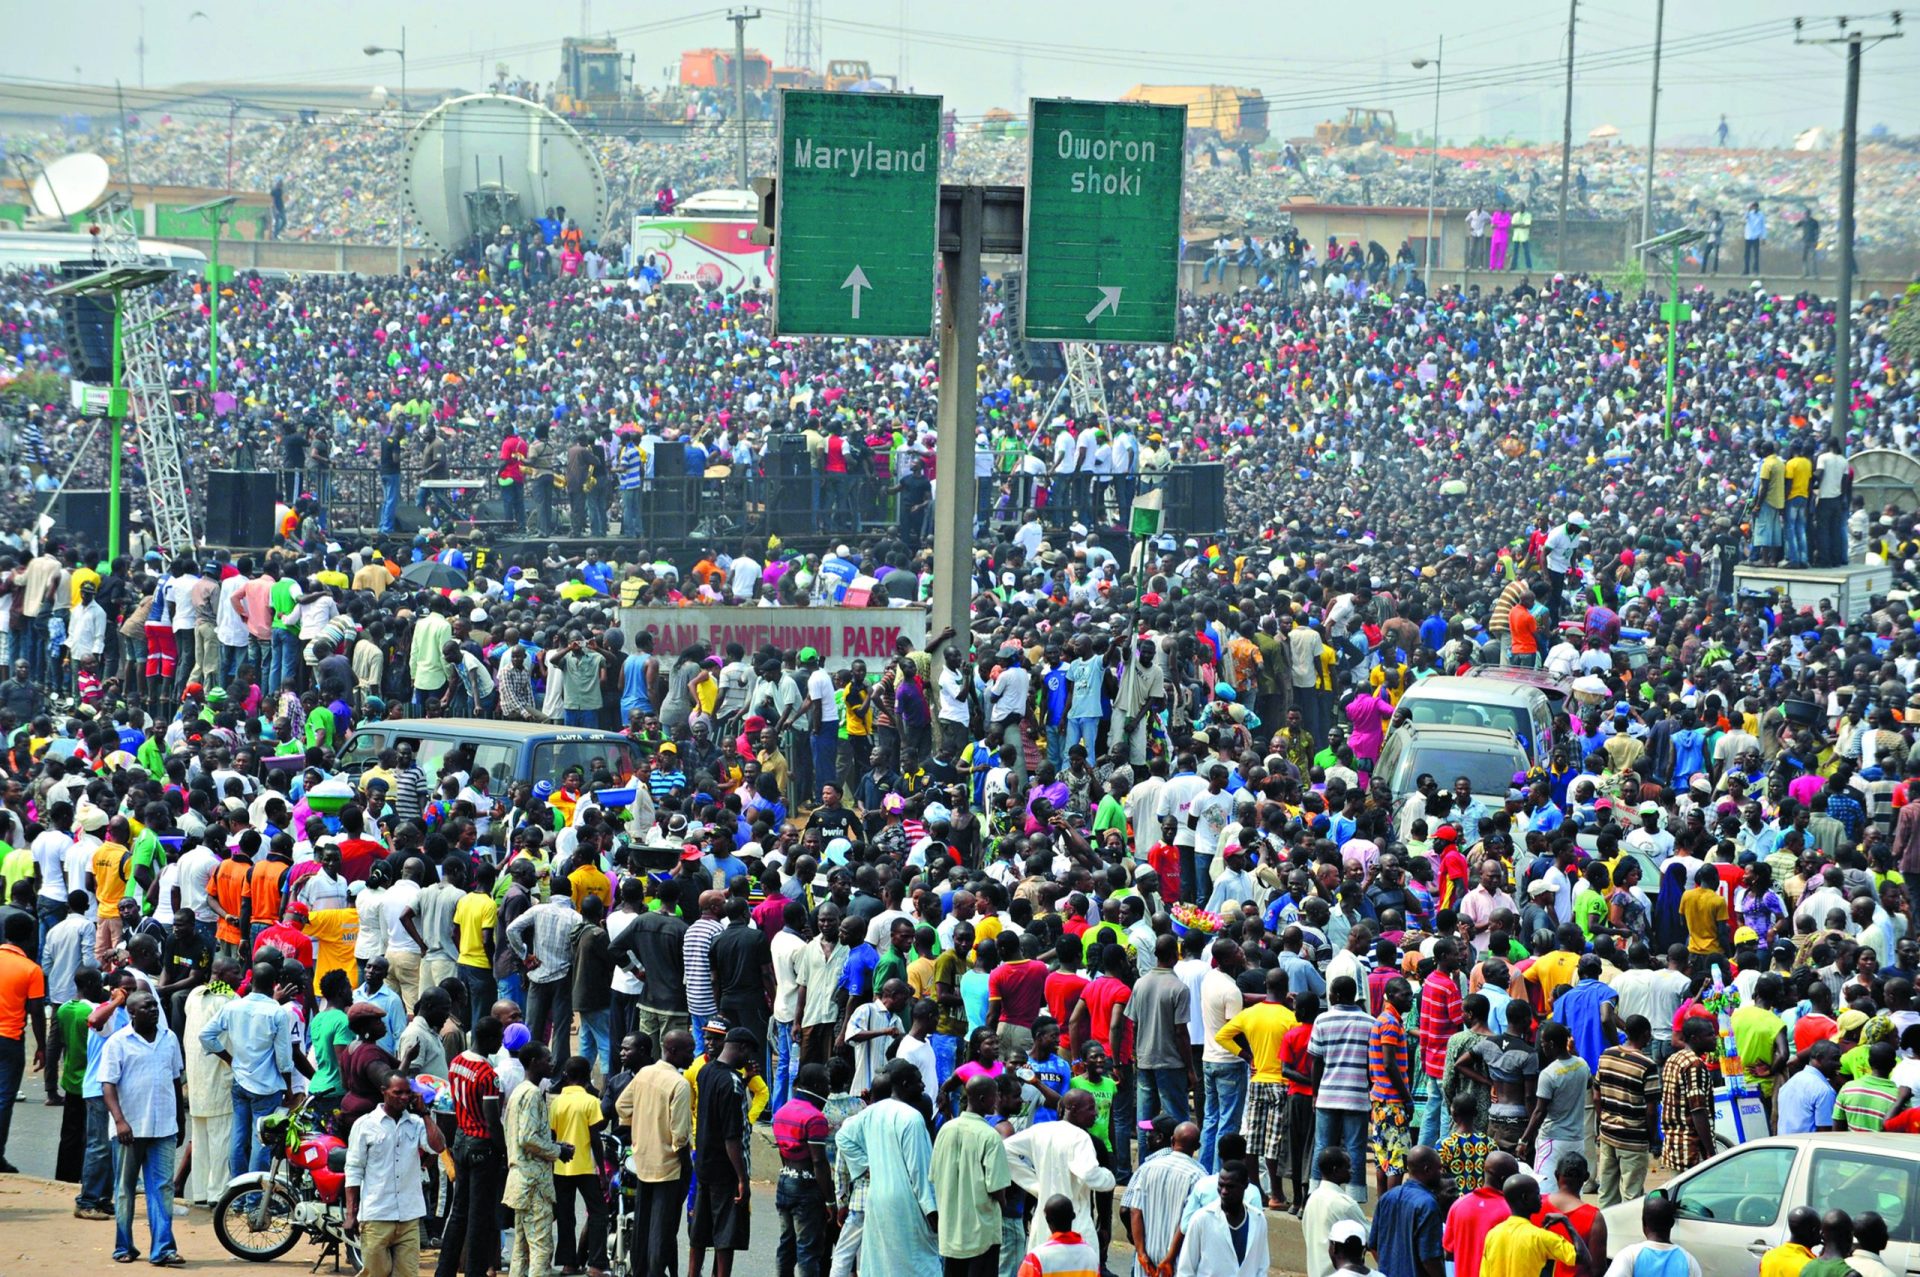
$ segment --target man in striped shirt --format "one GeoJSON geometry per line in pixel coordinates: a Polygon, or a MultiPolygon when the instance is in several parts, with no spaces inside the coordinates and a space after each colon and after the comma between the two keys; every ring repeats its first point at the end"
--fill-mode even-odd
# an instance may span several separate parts
{"type": "Polygon", "coordinates": [[[457,1277],[464,1253],[466,1277],[479,1277],[497,1266],[500,1229],[493,1209],[501,1194],[499,1169],[505,1162],[500,1124],[501,1090],[497,1075],[487,1058],[502,1049],[503,1025],[489,1016],[475,1021],[470,1048],[453,1059],[447,1074],[453,1098],[456,1129],[452,1150],[455,1168],[452,1200],[434,1277],[457,1277]]]}
{"type": "Polygon", "coordinates": [[[1412,1003],[1412,985],[1402,977],[1394,977],[1385,984],[1382,1009],[1370,1033],[1368,1064],[1370,1083],[1372,1134],[1376,1186],[1383,1195],[1403,1179],[1407,1154],[1411,1146],[1412,1093],[1408,1072],[1408,1049],[1404,1018],[1412,1003]]]}
{"type": "Polygon", "coordinates": [[[723,916],[726,897],[724,892],[709,890],[699,896],[700,918],[687,927],[683,955],[687,1003],[692,1029],[697,1039],[703,1040],[702,1033],[706,1021],[718,1014],[709,955],[712,942],[724,928],[723,916]]]}
{"type": "Polygon", "coordinates": [[[1435,1148],[1445,1138],[1451,1125],[1440,1081],[1444,1073],[1448,1044],[1452,1036],[1464,1027],[1464,1015],[1457,973],[1462,957],[1459,947],[1451,938],[1441,937],[1435,941],[1432,953],[1434,968],[1422,985],[1417,1029],[1423,1070],[1429,1081],[1429,1099],[1421,1124],[1419,1142],[1435,1148]]]}
{"type": "Polygon", "coordinates": [[[1898,1057],[1894,1042],[1882,1040],[1867,1048],[1869,1073],[1848,1083],[1839,1090],[1833,1112],[1835,1129],[1871,1133],[1881,1131],[1891,1117],[1909,1104],[1913,1098],[1909,1089],[1892,1082],[1890,1075],[1898,1057]]]}
{"type": "Polygon", "coordinates": [[[1316,1171],[1311,1187],[1319,1187],[1318,1170],[1322,1148],[1345,1147],[1350,1163],[1349,1191],[1355,1201],[1364,1203],[1366,1196],[1364,1170],[1371,1088],[1368,1061],[1375,1020],[1357,1005],[1358,985],[1352,976],[1339,976],[1329,982],[1330,1007],[1314,1022],[1307,1046],[1312,1065],[1316,1100],[1316,1125],[1312,1163],[1316,1171]]]}

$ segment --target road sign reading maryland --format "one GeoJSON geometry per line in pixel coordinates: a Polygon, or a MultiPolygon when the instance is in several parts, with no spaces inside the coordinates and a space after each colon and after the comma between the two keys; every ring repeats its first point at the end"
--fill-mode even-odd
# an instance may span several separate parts
{"type": "Polygon", "coordinates": [[[779,335],[927,337],[932,331],[939,198],[938,145],[942,102],[939,97],[788,90],[782,93],[775,220],[774,332],[779,335]]]}
{"type": "Polygon", "coordinates": [[[1034,99],[1032,109],[1026,211],[1024,329],[1028,340],[1164,343],[1175,337],[1186,108],[1177,106],[1034,99]]]}

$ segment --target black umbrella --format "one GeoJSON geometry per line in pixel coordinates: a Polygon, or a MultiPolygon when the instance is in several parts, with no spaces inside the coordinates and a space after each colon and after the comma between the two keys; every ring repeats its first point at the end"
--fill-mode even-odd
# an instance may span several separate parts
{"type": "Polygon", "coordinates": [[[403,570],[399,579],[403,582],[425,589],[463,589],[468,583],[467,578],[457,570],[437,560],[427,559],[412,564],[403,570]]]}

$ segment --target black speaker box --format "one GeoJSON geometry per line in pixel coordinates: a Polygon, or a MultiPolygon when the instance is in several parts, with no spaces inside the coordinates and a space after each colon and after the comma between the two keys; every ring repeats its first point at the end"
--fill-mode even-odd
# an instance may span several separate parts
{"type": "Polygon", "coordinates": [[[205,541],[214,546],[252,548],[270,546],[276,538],[275,509],[278,476],[270,472],[217,470],[208,472],[205,541]]]}
{"type": "MultiPolygon", "coordinates": [[[[83,544],[98,552],[107,546],[110,496],[106,490],[78,489],[64,489],[56,496],[51,513],[54,522],[53,539],[72,544],[83,544]]],[[[110,548],[110,555],[124,554],[127,542],[125,519],[131,508],[123,500],[123,523],[119,545],[110,548]]]]}
{"type": "Polygon", "coordinates": [[[1174,466],[1168,473],[1162,526],[1167,532],[1186,533],[1217,532],[1226,529],[1225,468],[1224,463],[1203,463],[1174,466]]]}

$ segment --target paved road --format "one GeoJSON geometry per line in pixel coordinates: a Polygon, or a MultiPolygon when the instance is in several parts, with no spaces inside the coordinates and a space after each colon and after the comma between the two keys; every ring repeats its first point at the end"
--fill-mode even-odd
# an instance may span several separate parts
{"type": "MultiPolygon", "coordinates": [[[[6,1155],[26,1177],[52,1180],[61,1121],[61,1109],[46,1107],[37,1077],[28,1077],[26,1100],[15,1106],[6,1155]]],[[[736,1259],[735,1277],[777,1277],[774,1253],[779,1228],[771,1184],[755,1183],[751,1248],[736,1259]]],[[[192,1267],[226,1267],[229,1260],[213,1236],[204,1211],[194,1211],[181,1224],[181,1247],[192,1267]]],[[[1304,1250],[1299,1225],[1291,1216],[1269,1215],[1269,1234],[1275,1273],[1304,1272],[1304,1250]]],[[[247,1269],[265,1275],[304,1271],[316,1252],[303,1245],[277,1264],[247,1269]]],[[[1116,1246],[1110,1256],[1111,1271],[1123,1275],[1131,1268],[1131,1248],[1116,1246]]],[[[110,1245],[112,1224],[66,1220],[71,1227],[104,1230],[103,1240],[110,1245]]],[[[772,1166],[775,1155],[769,1145],[756,1150],[755,1162],[758,1167],[772,1166]]],[[[53,1190],[56,1211],[62,1200],[70,1202],[70,1187],[62,1184],[53,1190]]]]}

